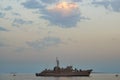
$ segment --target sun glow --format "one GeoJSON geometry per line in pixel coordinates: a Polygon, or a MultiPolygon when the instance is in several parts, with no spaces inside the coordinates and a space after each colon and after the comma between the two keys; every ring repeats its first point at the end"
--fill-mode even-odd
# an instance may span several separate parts
{"type": "Polygon", "coordinates": [[[65,2],[60,2],[52,7],[47,9],[49,10],[47,11],[54,13],[58,13],[62,16],[60,17],[66,17],[70,16],[74,13],[75,13],[77,14],[79,10],[78,7],[78,5],[74,3],[70,3],[63,1],[65,2]],[[77,12],[75,12],[75,11],[76,11],[77,12]]]}
{"type": "Polygon", "coordinates": [[[78,6],[74,3],[60,2],[62,3],[58,3],[56,6],[57,8],[66,9],[77,8],[78,6]]]}

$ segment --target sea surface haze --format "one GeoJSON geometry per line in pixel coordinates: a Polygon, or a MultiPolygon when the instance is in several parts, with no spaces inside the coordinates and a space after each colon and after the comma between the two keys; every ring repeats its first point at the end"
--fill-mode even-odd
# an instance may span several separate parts
{"type": "Polygon", "coordinates": [[[13,76],[13,74],[0,74],[0,80],[120,80],[120,74],[117,74],[119,76],[116,76],[116,74],[97,74],[92,74],[88,77],[37,77],[33,74],[24,74],[16,73],[16,76],[13,76]]]}

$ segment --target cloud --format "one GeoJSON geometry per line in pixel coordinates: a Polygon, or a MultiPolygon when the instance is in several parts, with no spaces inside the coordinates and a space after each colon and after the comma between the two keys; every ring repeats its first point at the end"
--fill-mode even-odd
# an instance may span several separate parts
{"type": "Polygon", "coordinates": [[[15,15],[13,16],[22,16],[18,13],[15,12],[11,14],[15,15]]]}
{"type": "Polygon", "coordinates": [[[4,10],[8,11],[13,9],[12,8],[11,6],[6,6],[8,7],[4,8],[4,10]]]}
{"type": "Polygon", "coordinates": [[[113,10],[113,11],[120,12],[120,0],[114,0],[111,2],[111,6],[113,10]]]}
{"type": "Polygon", "coordinates": [[[24,52],[27,48],[23,47],[16,47],[15,51],[18,53],[24,52]]]}
{"type": "Polygon", "coordinates": [[[52,25],[58,25],[60,27],[64,28],[68,28],[75,27],[79,21],[83,20],[81,19],[86,19],[82,17],[84,16],[81,16],[80,10],[77,4],[77,2],[82,1],[80,0],[73,0],[70,2],[62,2],[58,0],[39,0],[41,1],[35,0],[28,0],[25,2],[21,4],[24,5],[25,8],[34,9],[38,9],[40,14],[41,14],[43,15],[39,18],[42,18],[49,21],[52,25]]]}
{"type": "Polygon", "coordinates": [[[82,0],[71,0],[74,2],[82,2],[82,0]]]}
{"type": "Polygon", "coordinates": [[[48,7],[47,9],[42,11],[42,14],[45,14],[41,17],[43,18],[50,21],[53,25],[57,25],[63,28],[68,28],[75,27],[78,21],[79,22],[81,18],[81,15],[78,7],[77,4],[73,3],[68,3],[62,2],[57,4],[56,4],[52,7],[48,7]]]}
{"type": "Polygon", "coordinates": [[[2,43],[0,43],[0,47],[4,47],[5,45],[2,43]]]}
{"type": "Polygon", "coordinates": [[[53,46],[57,45],[61,43],[62,43],[61,39],[60,39],[56,37],[47,37],[41,40],[37,40],[32,42],[26,42],[27,44],[28,45],[36,49],[41,49],[53,46]]]}
{"type": "Polygon", "coordinates": [[[99,1],[95,0],[91,3],[97,6],[101,6],[100,5],[105,7],[105,8],[110,10],[111,9],[113,10],[111,11],[120,12],[120,0],[114,0],[108,1],[110,0],[103,1],[99,1]]]}
{"type": "Polygon", "coordinates": [[[0,31],[7,31],[5,32],[10,31],[0,26],[0,31]]]}
{"type": "Polygon", "coordinates": [[[18,18],[14,19],[13,23],[12,24],[13,26],[20,27],[21,25],[28,24],[32,24],[34,22],[30,21],[26,21],[22,19],[16,19],[18,18]]]}
{"type": "Polygon", "coordinates": [[[25,2],[21,4],[26,8],[31,9],[41,9],[45,7],[40,3],[38,2],[40,1],[34,0],[28,0],[25,2]]]}
{"type": "Polygon", "coordinates": [[[60,1],[58,0],[40,0],[44,3],[50,3],[48,4],[54,3],[60,1]]]}
{"type": "Polygon", "coordinates": [[[0,18],[4,18],[5,14],[5,13],[0,12],[0,18]]]}
{"type": "Polygon", "coordinates": [[[1,42],[0,43],[0,47],[6,47],[7,45],[1,42]]]}
{"type": "Polygon", "coordinates": [[[9,47],[9,43],[8,45],[5,40],[2,38],[0,38],[0,48],[3,47],[9,47]]]}

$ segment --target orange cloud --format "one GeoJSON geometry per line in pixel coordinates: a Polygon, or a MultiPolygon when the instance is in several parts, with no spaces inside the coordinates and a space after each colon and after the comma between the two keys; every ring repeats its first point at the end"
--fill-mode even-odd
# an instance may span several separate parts
{"type": "Polygon", "coordinates": [[[48,8],[48,11],[52,13],[59,13],[61,17],[67,17],[78,14],[79,13],[79,9],[77,4],[73,3],[61,2],[57,4],[51,8],[48,8]],[[74,12],[75,11],[77,12],[74,12]]]}

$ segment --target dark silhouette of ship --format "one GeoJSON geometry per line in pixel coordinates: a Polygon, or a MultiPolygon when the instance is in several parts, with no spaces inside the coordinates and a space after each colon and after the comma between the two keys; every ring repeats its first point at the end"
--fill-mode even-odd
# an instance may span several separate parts
{"type": "Polygon", "coordinates": [[[80,70],[82,69],[78,70],[76,68],[74,69],[73,70],[72,66],[68,66],[65,68],[60,68],[59,65],[59,61],[56,57],[57,66],[55,66],[53,70],[46,69],[39,73],[34,74],[37,76],[45,76],[49,77],[47,76],[61,77],[66,76],[64,77],[73,76],[89,76],[92,71],[92,69],[86,70],[80,70]]]}

